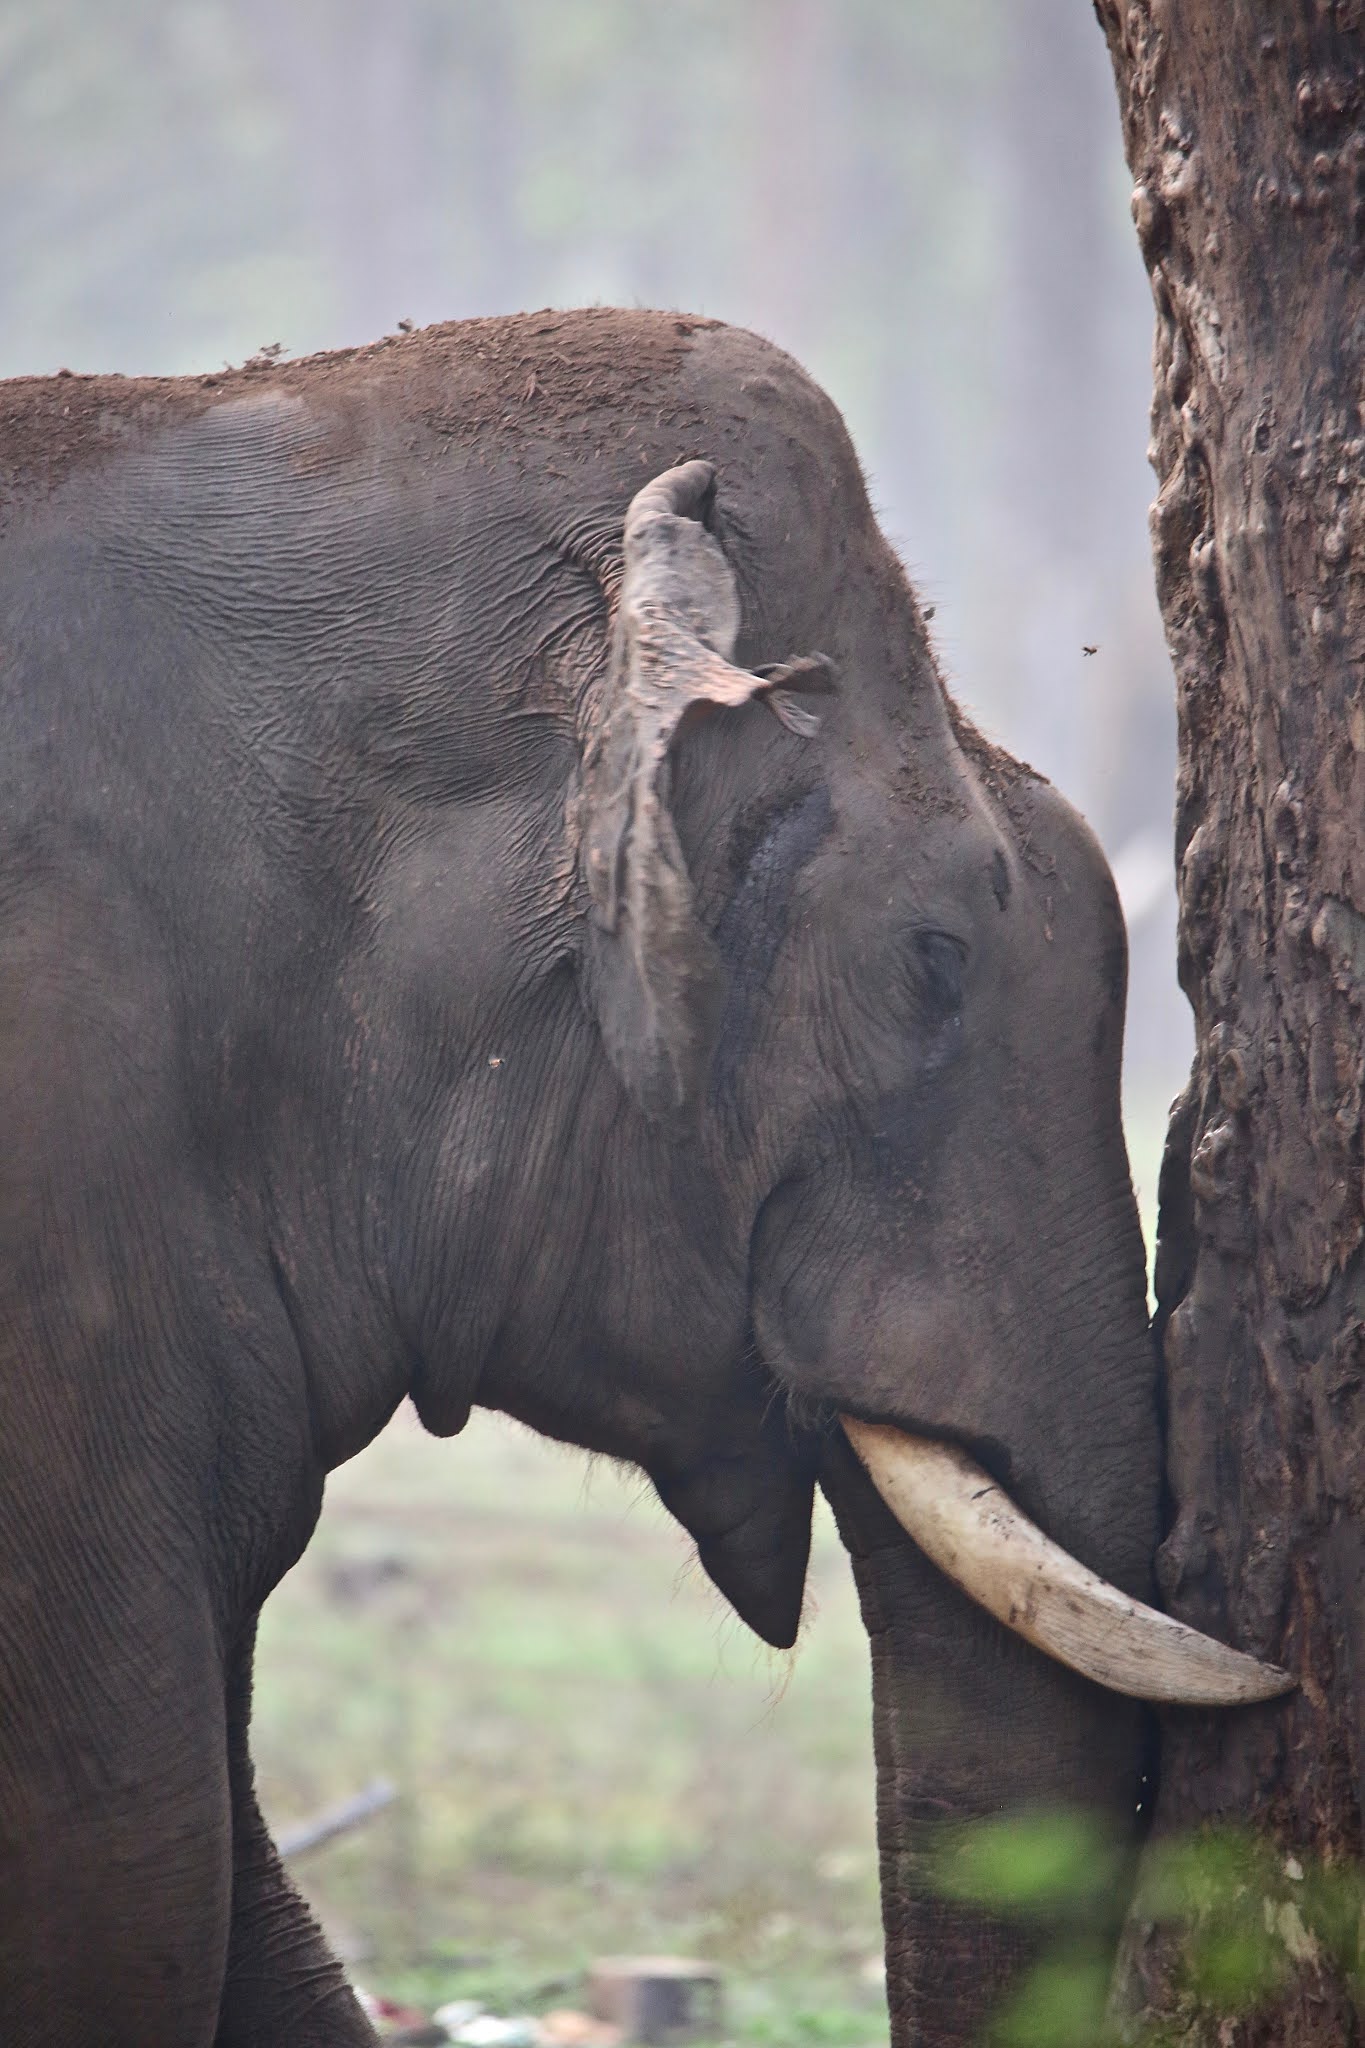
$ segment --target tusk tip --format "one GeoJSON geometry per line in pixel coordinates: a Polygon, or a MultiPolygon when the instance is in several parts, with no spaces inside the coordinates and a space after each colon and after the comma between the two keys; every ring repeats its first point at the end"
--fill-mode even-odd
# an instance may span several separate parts
{"type": "MultiPolygon", "coordinates": [[[[1282,1667],[1260,1662],[1247,1656],[1245,1661],[1251,1668],[1231,1680],[1226,1690],[1220,1695],[1213,1690],[1186,1697],[1177,1692],[1157,1703],[1200,1708],[1226,1708],[1264,1703],[1299,1690],[1301,1681],[1282,1667]]],[[[1244,1654],[1229,1651],[1230,1656],[1244,1654]]]]}
{"type": "Polygon", "coordinates": [[[1298,1689],[1292,1674],[1217,1641],[1113,1587],[1043,1534],[978,1464],[952,1445],[846,1415],[839,1418],[851,1445],[886,1505],[918,1547],[973,1600],[1044,1654],[1116,1692],[1168,1707],[1227,1708],[1266,1702],[1298,1689]]]}

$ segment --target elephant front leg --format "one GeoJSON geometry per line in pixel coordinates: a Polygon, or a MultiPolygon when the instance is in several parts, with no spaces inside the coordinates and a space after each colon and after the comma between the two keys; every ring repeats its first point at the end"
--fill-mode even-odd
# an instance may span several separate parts
{"type": "Polygon", "coordinates": [[[351,2048],[374,2048],[375,2035],[308,1908],[286,1873],[258,1808],[248,1742],[255,1626],[254,1619],[234,1660],[229,1682],[228,1724],[233,1846],[231,1933],[216,2048],[351,2048]]]}

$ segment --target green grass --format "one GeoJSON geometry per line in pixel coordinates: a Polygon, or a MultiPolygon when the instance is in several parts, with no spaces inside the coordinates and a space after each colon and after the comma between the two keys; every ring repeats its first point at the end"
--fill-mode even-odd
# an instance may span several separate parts
{"type": "Polygon", "coordinates": [[[297,1862],[296,1873],[363,1984],[423,2003],[468,1994],[510,2011],[576,2001],[586,1965],[599,1954],[661,1951],[705,1955],[724,1970],[733,2041],[870,2048],[886,2039],[875,1860],[868,1654],[846,1561],[823,1507],[817,1519],[806,1632],[792,1657],[769,1654],[732,1617],[691,1562],[688,1542],[637,1480],[482,1414],[455,1443],[437,1443],[405,1412],[368,1452],[334,1476],[314,1543],[266,1608],[258,1665],[255,1750],[264,1805],[277,1825],[299,1818],[384,1774],[400,1788],[395,1808],[297,1862]]]}

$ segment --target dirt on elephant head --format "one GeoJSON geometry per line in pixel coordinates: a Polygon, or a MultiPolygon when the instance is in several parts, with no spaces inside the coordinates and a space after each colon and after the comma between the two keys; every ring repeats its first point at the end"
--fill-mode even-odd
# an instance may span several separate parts
{"type": "Polygon", "coordinates": [[[175,378],[58,373],[0,381],[0,508],[24,493],[49,491],[74,469],[124,447],[137,446],[158,430],[232,400],[271,394],[305,399],[312,407],[344,409],[378,386],[412,427],[455,439],[490,430],[574,439],[604,435],[610,418],[654,399],[661,422],[690,423],[696,416],[675,385],[691,336],[720,323],[668,312],[592,308],[450,322],[355,348],[282,361],[268,348],[239,367],[175,378]]]}

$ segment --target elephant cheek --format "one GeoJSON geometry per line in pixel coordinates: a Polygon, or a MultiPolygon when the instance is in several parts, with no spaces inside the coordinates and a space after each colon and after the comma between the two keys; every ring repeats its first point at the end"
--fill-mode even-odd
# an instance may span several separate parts
{"type": "Polygon", "coordinates": [[[980,1418],[994,1406],[988,1378],[992,1346],[974,1326],[975,1302],[968,1296],[950,1295],[941,1280],[902,1253],[876,1255],[860,1240],[853,1253],[844,1239],[835,1253],[821,1203],[806,1204],[806,1190],[798,1183],[769,1198],[756,1227],[751,1253],[751,1316],[758,1350],[770,1372],[789,1390],[804,1397],[920,1426],[940,1426],[940,1408],[971,1418],[962,1434],[975,1435],[980,1418]]]}

